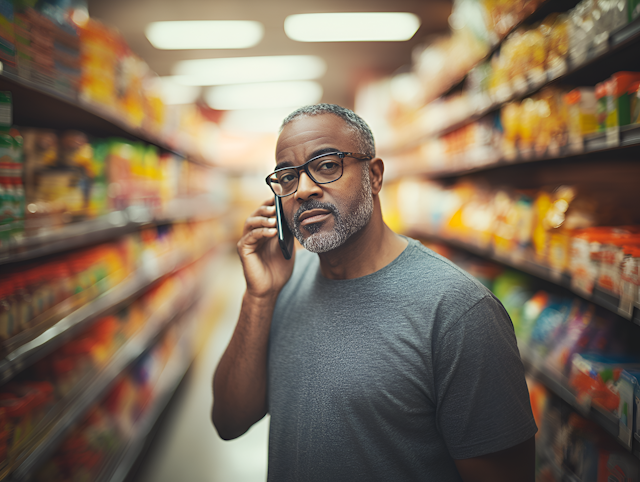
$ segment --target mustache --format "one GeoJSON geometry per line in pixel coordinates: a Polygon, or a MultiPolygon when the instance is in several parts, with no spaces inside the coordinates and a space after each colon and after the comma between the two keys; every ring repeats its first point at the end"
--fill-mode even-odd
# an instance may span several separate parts
{"type": "Polygon", "coordinates": [[[338,210],[336,206],[330,203],[321,202],[314,199],[309,199],[311,200],[306,201],[301,205],[296,213],[293,218],[294,225],[299,225],[299,217],[306,211],[314,209],[323,209],[331,212],[334,216],[338,216],[338,210]]]}

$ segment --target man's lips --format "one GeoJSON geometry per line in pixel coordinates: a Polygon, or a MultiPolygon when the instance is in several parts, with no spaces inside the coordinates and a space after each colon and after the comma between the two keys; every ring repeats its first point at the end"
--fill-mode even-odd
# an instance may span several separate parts
{"type": "Polygon", "coordinates": [[[331,212],[326,210],[320,209],[312,209],[303,212],[298,218],[298,222],[303,226],[319,222],[326,220],[329,215],[331,215],[331,212]]]}

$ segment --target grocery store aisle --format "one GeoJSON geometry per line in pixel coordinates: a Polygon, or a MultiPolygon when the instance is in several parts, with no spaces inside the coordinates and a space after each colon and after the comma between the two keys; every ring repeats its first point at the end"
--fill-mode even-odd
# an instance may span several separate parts
{"type": "Polygon", "coordinates": [[[207,343],[196,360],[164,418],[163,423],[141,462],[137,473],[130,474],[130,480],[138,482],[173,482],[180,480],[191,482],[254,482],[266,480],[268,428],[268,419],[264,419],[238,440],[227,442],[220,439],[210,421],[210,410],[212,402],[211,377],[234,329],[245,285],[239,261],[235,252],[229,252],[216,260],[211,271],[211,291],[215,294],[207,311],[216,324],[207,343]]]}

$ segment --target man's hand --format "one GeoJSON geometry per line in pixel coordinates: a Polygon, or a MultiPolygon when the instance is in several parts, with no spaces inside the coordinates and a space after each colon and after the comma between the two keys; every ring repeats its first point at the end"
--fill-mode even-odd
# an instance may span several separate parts
{"type": "Polygon", "coordinates": [[[247,286],[237,324],[231,340],[216,370],[213,383],[214,403],[212,410],[212,420],[222,439],[233,439],[244,433],[267,413],[266,378],[267,350],[272,316],[278,294],[291,276],[294,257],[287,261],[282,254],[276,237],[275,218],[275,207],[272,200],[266,202],[246,220],[242,237],[236,246],[241,259],[247,286]]]}
{"type": "Polygon", "coordinates": [[[274,199],[273,198],[263,203],[245,222],[242,239],[237,243],[237,249],[242,263],[247,286],[247,295],[258,298],[272,297],[276,296],[291,276],[295,257],[295,252],[290,260],[286,260],[282,254],[277,239],[274,199]]]}

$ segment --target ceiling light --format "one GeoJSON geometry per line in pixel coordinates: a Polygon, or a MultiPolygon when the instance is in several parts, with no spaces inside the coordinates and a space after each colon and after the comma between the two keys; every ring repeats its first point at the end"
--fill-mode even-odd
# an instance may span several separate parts
{"type": "Polygon", "coordinates": [[[322,87],[317,82],[309,81],[298,81],[294,82],[275,82],[252,84],[224,85],[210,88],[204,97],[211,108],[219,110],[234,110],[258,108],[291,107],[298,107],[319,102],[322,96],[322,87]]]}
{"type": "Polygon", "coordinates": [[[175,81],[187,85],[215,85],[264,82],[295,80],[307,80],[319,78],[326,72],[326,63],[321,57],[309,55],[292,55],[288,56],[270,56],[187,60],[179,62],[174,66],[175,81]]]}
{"type": "Polygon", "coordinates": [[[145,30],[146,37],[155,48],[165,50],[206,49],[236,49],[249,48],[258,44],[263,39],[264,28],[261,23],[254,21],[164,21],[150,23],[145,30]]]}
{"type": "Polygon", "coordinates": [[[181,104],[187,104],[194,103],[200,94],[201,88],[196,86],[188,86],[179,84],[173,81],[172,77],[159,77],[156,84],[163,102],[168,105],[181,104]]]}
{"type": "Polygon", "coordinates": [[[288,37],[294,40],[302,42],[339,42],[362,41],[406,41],[413,37],[420,25],[420,19],[412,13],[394,12],[364,12],[360,13],[323,13],[291,15],[285,19],[284,28],[288,37]]]}

